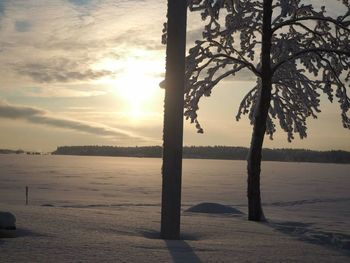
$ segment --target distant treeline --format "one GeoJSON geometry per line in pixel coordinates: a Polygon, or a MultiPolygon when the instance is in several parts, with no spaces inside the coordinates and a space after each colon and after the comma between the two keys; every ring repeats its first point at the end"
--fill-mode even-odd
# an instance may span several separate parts
{"type": "Polygon", "coordinates": [[[0,154],[22,154],[25,152],[22,150],[14,150],[4,149],[0,149],[0,154]]]}
{"type": "MultiPolygon", "coordinates": [[[[45,153],[33,151],[24,151],[20,149],[18,150],[2,149],[0,149],[0,154],[19,154],[36,155],[41,155],[45,153]]],[[[45,154],[47,154],[46,152],[45,154]]]]}
{"type": "MultiPolygon", "coordinates": [[[[263,160],[270,161],[301,162],[339,163],[350,163],[350,152],[336,150],[338,151],[316,151],[301,149],[263,149],[263,160]]],[[[162,155],[162,146],[130,147],[104,146],[64,146],[59,148],[51,154],[62,155],[73,155],[96,156],[112,156],[135,157],[145,157],[160,158],[162,155]]],[[[218,146],[185,146],[183,149],[183,158],[210,159],[239,160],[246,160],[248,153],[248,148],[240,147],[218,146]]]]}

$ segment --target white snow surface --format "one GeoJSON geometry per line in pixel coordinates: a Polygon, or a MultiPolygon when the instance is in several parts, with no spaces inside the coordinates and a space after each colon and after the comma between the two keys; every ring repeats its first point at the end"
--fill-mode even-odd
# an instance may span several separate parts
{"type": "Polygon", "coordinates": [[[143,158],[53,156],[0,155],[0,211],[8,211],[14,214],[17,220],[17,230],[0,230],[0,262],[309,262],[350,262],[350,166],[336,164],[263,162],[262,170],[262,195],[264,212],[268,223],[247,222],[246,179],[246,163],[242,161],[198,160],[184,160],[183,167],[182,223],[181,230],[183,240],[167,241],[159,239],[161,186],[161,159],[143,158]],[[201,211],[189,212],[184,210],[201,203],[208,203],[200,207],[212,212],[201,211]],[[221,210],[215,204],[228,206],[243,213],[227,213],[227,209],[221,210]],[[25,186],[29,186],[29,205],[25,207],[25,186]]]}

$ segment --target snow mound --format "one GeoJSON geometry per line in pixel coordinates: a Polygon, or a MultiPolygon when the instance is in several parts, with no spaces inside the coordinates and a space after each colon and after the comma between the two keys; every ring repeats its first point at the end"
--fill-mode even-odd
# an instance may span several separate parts
{"type": "Polygon", "coordinates": [[[15,230],[16,228],[16,224],[15,226],[16,219],[14,215],[8,212],[0,212],[0,229],[11,230],[15,230]]]}
{"type": "Polygon", "coordinates": [[[212,203],[204,202],[206,203],[201,203],[191,207],[186,210],[186,212],[206,213],[217,214],[234,214],[239,215],[243,214],[242,212],[237,209],[233,208],[232,207],[216,203],[212,203]]]}
{"type": "Polygon", "coordinates": [[[45,207],[54,207],[54,205],[52,204],[43,204],[40,206],[45,207]]]}

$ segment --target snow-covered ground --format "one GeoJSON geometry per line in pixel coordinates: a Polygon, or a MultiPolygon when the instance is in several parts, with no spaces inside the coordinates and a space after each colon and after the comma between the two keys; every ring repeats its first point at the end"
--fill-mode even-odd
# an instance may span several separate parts
{"type": "MultiPolygon", "coordinates": [[[[265,162],[262,166],[262,191],[265,213],[269,223],[255,223],[246,220],[246,188],[245,161],[184,160],[182,232],[183,241],[166,241],[159,239],[161,178],[160,173],[161,159],[137,158],[54,156],[0,155],[0,211],[8,211],[16,215],[18,230],[11,231],[0,230],[0,262],[350,262],[350,165],[265,162]],[[203,202],[223,204],[239,210],[244,214],[230,213],[208,213],[188,212],[184,210],[203,202]],[[29,205],[25,206],[25,186],[29,186],[29,205]]],[[[212,210],[209,204],[199,211],[212,210]]]]}

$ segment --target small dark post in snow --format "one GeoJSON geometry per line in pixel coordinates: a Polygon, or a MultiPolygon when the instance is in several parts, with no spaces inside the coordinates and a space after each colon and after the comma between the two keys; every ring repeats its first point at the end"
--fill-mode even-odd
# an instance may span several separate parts
{"type": "Polygon", "coordinates": [[[26,205],[28,205],[28,186],[25,187],[26,193],[26,205]]]}

